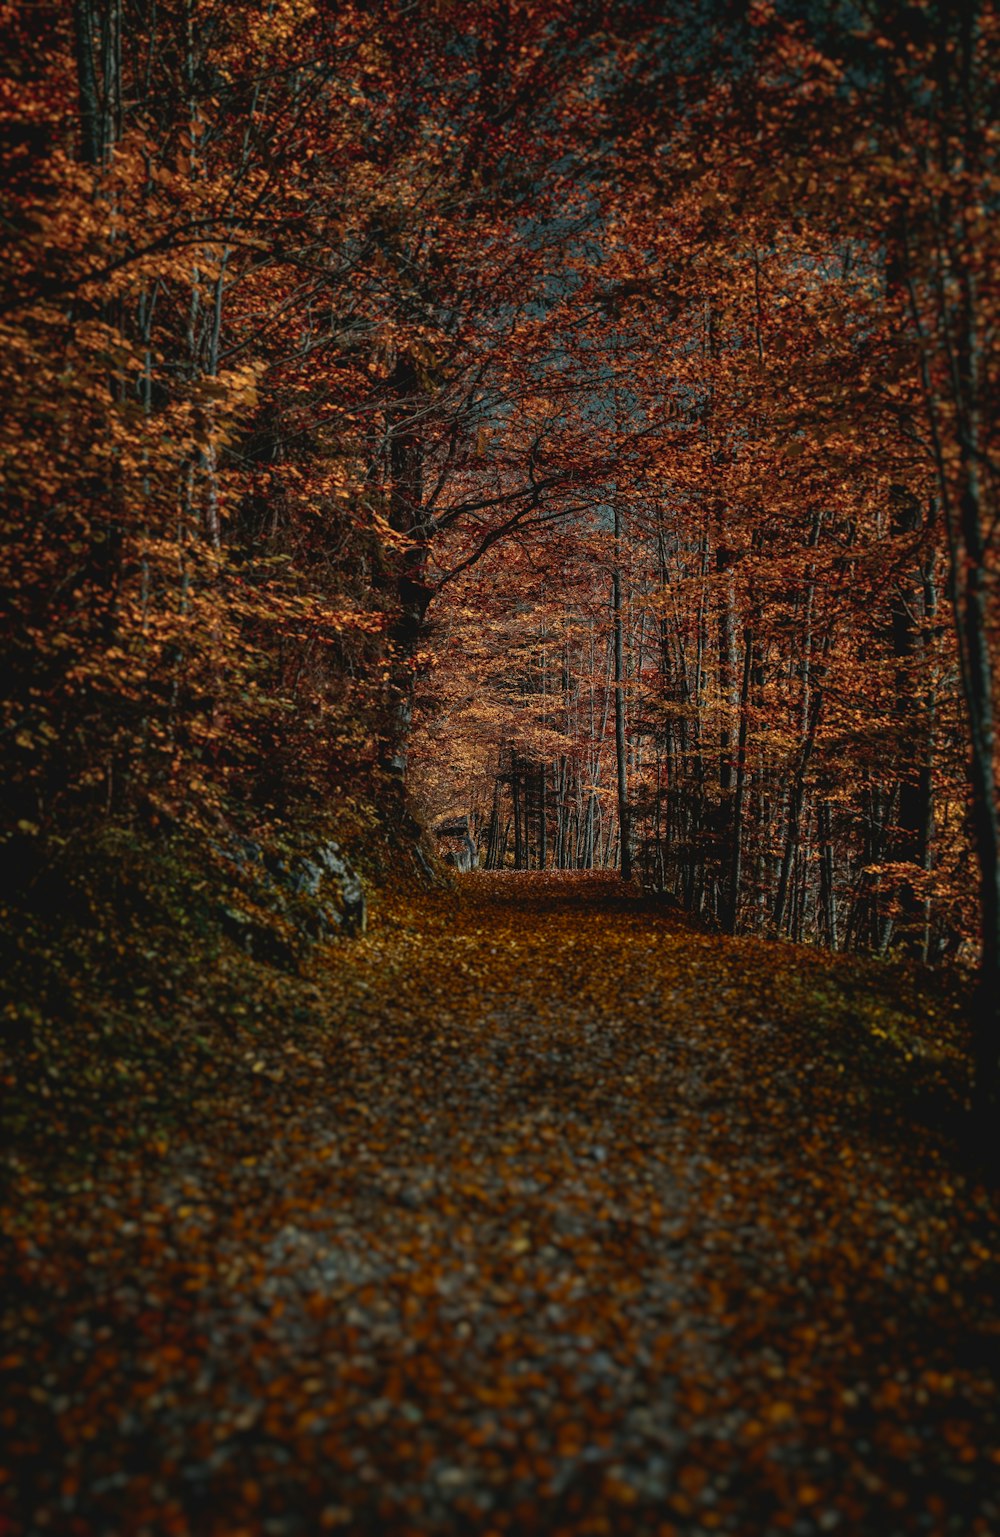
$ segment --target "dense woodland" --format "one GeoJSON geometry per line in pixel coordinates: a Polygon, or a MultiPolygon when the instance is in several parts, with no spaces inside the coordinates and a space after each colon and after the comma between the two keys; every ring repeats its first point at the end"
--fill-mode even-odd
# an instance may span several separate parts
{"type": "Polygon", "coordinates": [[[107,826],[266,834],[304,814],[348,807],[360,827],[403,801],[424,826],[470,826],[488,867],[617,868],[726,930],[980,966],[979,1081],[996,1086],[1000,902],[993,726],[998,334],[998,13],[993,3],[762,3],[340,4],[298,0],[231,6],[204,0],[78,0],[4,8],[3,582],[6,596],[4,858],[17,889],[107,826]]]}
{"type": "Polygon", "coordinates": [[[0,1537],[995,1537],[1000,1530],[1000,848],[995,724],[1000,520],[1000,4],[991,0],[0,0],[2,619],[0,857],[0,1537]]]}

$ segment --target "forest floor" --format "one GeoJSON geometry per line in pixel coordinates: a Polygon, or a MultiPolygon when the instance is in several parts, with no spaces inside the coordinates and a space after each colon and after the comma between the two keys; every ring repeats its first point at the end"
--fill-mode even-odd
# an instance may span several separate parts
{"type": "Polygon", "coordinates": [[[0,1347],[0,1533],[148,1534],[659,1534],[994,1534],[1000,1531],[1000,1207],[962,1155],[954,1130],[966,1081],[955,1004],[891,968],[782,945],[706,935],[599,876],[483,874],[460,878],[454,891],[385,905],[365,940],[330,947],[307,979],[283,978],[234,957],[213,1026],[192,999],[169,1074],[122,1060],[120,1100],[105,1104],[103,1139],[52,1090],[55,1149],[25,1116],[5,1157],[3,1343],[0,1347]]]}

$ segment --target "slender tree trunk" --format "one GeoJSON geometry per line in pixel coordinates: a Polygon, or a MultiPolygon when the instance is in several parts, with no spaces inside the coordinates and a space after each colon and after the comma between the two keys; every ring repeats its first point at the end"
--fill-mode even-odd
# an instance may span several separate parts
{"type": "Polygon", "coordinates": [[[628,799],[628,780],[622,600],[621,563],[621,512],[616,498],[614,509],[614,563],[612,573],[612,598],[614,649],[615,731],[618,815],[620,851],[620,872],[623,881],[628,882],[632,876],[630,813],[628,799]]]}
{"type": "Polygon", "coordinates": [[[94,41],[94,20],[92,0],[74,0],[74,35],[77,69],[81,135],[81,161],[94,167],[101,163],[100,120],[100,107],[93,53],[94,41]]]}
{"type": "Polygon", "coordinates": [[[962,632],[965,651],[965,690],[971,740],[969,765],[972,794],[972,818],[980,880],[981,958],[973,1024],[977,1108],[985,1125],[1000,1107],[1000,828],[998,824],[994,767],[994,732],[991,654],[988,640],[986,550],[980,506],[978,465],[968,453],[963,466],[963,484],[960,505],[960,523],[967,559],[959,576],[962,632]]]}
{"type": "Polygon", "coordinates": [[[524,859],[523,829],[521,803],[521,777],[517,760],[512,758],[511,783],[513,807],[514,851],[514,863],[516,871],[525,868],[524,859]]]}
{"type": "MultiPolygon", "coordinates": [[[[900,578],[890,597],[892,645],[896,663],[895,686],[895,712],[902,760],[899,773],[897,828],[893,858],[925,872],[930,851],[929,828],[932,817],[933,707],[929,680],[918,675],[925,670],[930,642],[927,603],[933,601],[933,583],[928,587],[925,571],[918,568],[900,578]]],[[[917,881],[903,884],[900,894],[902,921],[900,941],[911,956],[925,953],[928,900],[917,881]]],[[[895,536],[914,535],[920,527],[920,502],[903,487],[894,487],[891,529],[895,536]]]]}
{"type": "Polygon", "coordinates": [[[569,819],[568,808],[568,764],[566,756],[561,756],[559,762],[557,788],[555,842],[556,850],[556,867],[560,870],[566,869],[566,851],[569,819]]]}
{"type": "Polygon", "coordinates": [[[497,868],[502,869],[505,867],[511,827],[511,822],[508,818],[504,825],[497,864],[497,868]]]}
{"type": "Polygon", "coordinates": [[[738,741],[732,818],[726,927],[730,933],[736,933],[738,925],[747,776],[747,752],[749,732],[749,708],[752,680],[754,639],[752,628],[746,627],[744,635],[744,659],[739,711],[738,741]]]}
{"type": "Polygon", "coordinates": [[[417,402],[417,372],[409,353],[402,353],[397,359],[391,382],[395,403],[388,413],[389,521],[393,530],[406,536],[409,542],[399,555],[396,577],[397,617],[391,629],[391,725],[386,767],[401,779],[405,774],[412,718],[417,654],[432,590],[428,579],[429,533],[424,505],[423,445],[414,418],[417,402]]]}
{"type": "Polygon", "coordinates": [[[500,783],[499,778],[494,778],[491,811],[487,840],[486,869],[493,869],[497,867],[500,813],[500,783]]]}
{"type": "Polygon", "coordinates": [[[830,802],[825,799],[820,802],[817,814],[820,849],[820,907],[826,942],[832,950],[838,949],[838,921],[835,882],[835,862],[830,802]]]}

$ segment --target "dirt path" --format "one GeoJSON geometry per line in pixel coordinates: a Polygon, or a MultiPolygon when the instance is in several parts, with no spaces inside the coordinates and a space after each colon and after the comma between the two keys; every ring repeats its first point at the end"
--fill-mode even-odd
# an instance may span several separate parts
{"type": "MultiPolygon", "coordinates": [[[[226,1096],[193,1095],[191,1120],[153,1160],[114,1159],[59,1207],[5,1216],[15,1238],[0,1428],[17,1469],[8,1531],[95,1533],[631,1533],[974,1534],[1000,1532],[996,1206],[959,1171],[949,1142],[920,1121],[908,1073],[929,1086],[949,1065],[920,1052],[877,1094],[851,1006],[851,972],[800,950],[706,937],[621,899],[615,883],[593,877],[466,877],[460,906],[445,898],[398,910],[317,981],[325,1023],[242,1037],[226,1096]]],[[[873,996],[888,1040],[905,1028],[905,1011],[873,996]]]]}

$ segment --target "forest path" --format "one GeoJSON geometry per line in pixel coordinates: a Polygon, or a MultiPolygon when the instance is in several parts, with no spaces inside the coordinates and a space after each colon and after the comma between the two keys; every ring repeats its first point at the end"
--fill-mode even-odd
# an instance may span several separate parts
{"type": "MultiPolygon", "coordinates": [[[[125,1533],[514,1533],[799,1534],[994,1533],[1000,1529],[996,1206],[960,1171],[945,1137],[909,1120],[910,1067],[931,1082],[939,1069],[925,1056],[874,1093],[844,964],[806,951],[693,933],[679,918],[645,909],[604,876],[463,876],[459,892],[387,911],[364,942],[334,949],[315,980],[328,1011],[322,1032],[257,1033],[222,1093],[193,1103],[191,1122],[153,1165],[110,1163],[59,1224],[35,1226],[20,1263],[34,1314],[18,1350],[38,1368],[16,1401],[24,1530],[125,1533]]],[[[908,1017],[872,985],[866,999],[890,1037],[908,1017]]]]}

